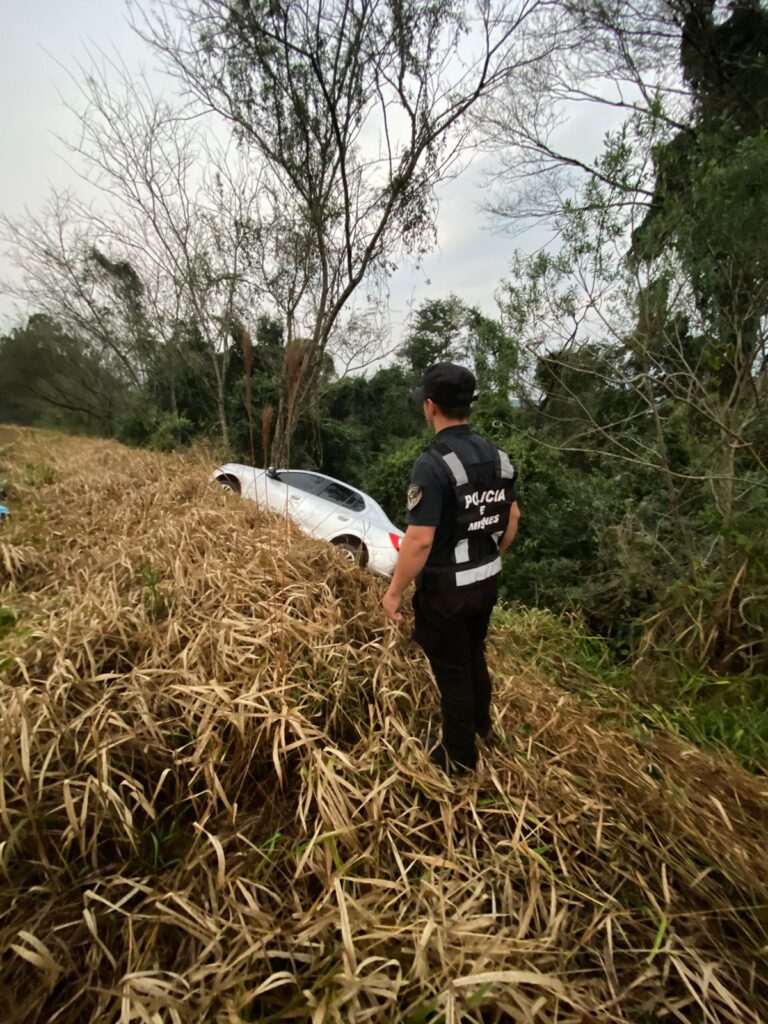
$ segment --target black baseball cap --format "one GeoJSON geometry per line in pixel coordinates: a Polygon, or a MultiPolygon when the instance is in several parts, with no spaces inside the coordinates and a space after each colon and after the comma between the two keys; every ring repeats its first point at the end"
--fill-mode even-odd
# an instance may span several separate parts
{"type": "Polygon", "coordinates": [[[452,363],[440,362],[431,365],[425,370],[421,386],[412,391],[412,397],[419,401],[430,399],[440,405],[448,407],[457,407],[468,405],[476,400],[476,378],[469,369],[452,363]]]}

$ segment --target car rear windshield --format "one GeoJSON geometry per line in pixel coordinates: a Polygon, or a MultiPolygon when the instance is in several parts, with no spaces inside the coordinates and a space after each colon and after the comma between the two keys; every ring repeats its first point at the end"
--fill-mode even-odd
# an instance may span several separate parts
{"type": "Polygon", "coordinates": [[[335,482],[327,482],[327,486],[319,493],[321,497],[336,504],[340,505],[353,511],[363,511],[366,506],[361,496],[352,490],[339,483],[335,482]]]}

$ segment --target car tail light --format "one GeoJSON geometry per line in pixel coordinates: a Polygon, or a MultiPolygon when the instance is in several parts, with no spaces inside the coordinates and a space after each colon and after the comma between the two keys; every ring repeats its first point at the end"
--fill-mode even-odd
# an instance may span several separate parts
{"type": "Polygon", "coordinates": [[[395,550],[399,552],[402,537],[399,534],[389,533],[389,537],[393,546],[395,550]]]}

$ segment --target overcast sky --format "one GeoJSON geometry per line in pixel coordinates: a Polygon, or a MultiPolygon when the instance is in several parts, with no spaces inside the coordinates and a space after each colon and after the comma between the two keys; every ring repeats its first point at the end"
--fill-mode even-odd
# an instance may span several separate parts
{"type": "MultiPolygon", "coordinates": [[[[68,134],[73,124],[61,100],[74,95],[65,70],[84,58],[85,47],[115,48],[129,67],[150,67],[153,61],[144,44],[133,34],[127,22],[123,0],[3,0],[3,16],[0,38],[0,87],[3,100],[0,115],[0,209],[11,215],[21,213],[25,206],[36,211],[43,203],[51,185],[61,188],[78,184],[76,176],[63,159],[63,147],[55,136],[68,134]]],[[[419,270],[403,267],[393,277],[390,288],[390,321],[397,334],[410,306],[429,298],[445,297],[451,292],[491,313],[495,310],[494,290],[505,275],[513,249],[520,247],[532,252],[548,237],[539,229],[514,239],[498,233],[480,207],[486,197],[479,187],[483,172],[478,162],[441,190],[437,249],[419,270]]],[[[567,135],[580,141],[582,150],[597,149],[606,125],[594,123],[594,113],[586,111],[567,126],[567,135]]],[[[22,313],[14,299],[0,293],[0,330],[18,324],[22,313]]],[[[13,272],[5,253],[0,253],[0,281],[13,272]]]]}

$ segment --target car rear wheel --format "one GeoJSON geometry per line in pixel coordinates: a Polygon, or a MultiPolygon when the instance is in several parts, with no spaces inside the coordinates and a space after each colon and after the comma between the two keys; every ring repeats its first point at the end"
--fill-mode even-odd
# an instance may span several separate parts
{"type": "Polygon", "coordinates": [[[343,538],[333,542],[336,547],[341,550],[345,558],[351,563],[358,566],[364,566],[367,561],[367,553],[364,545],[360,542],[350,538],[343,538]]]}

